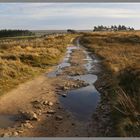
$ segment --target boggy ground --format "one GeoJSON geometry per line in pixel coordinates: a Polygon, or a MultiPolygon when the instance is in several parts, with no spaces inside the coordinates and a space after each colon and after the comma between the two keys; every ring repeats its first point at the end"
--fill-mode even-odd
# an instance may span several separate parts
{"type": "Polygon", "coordinates": [[[63,95],[63,91],[76,88],[85,86],[86,85],[83,81],[66,79],[66,76],[72,72],[72,75],[78,75],[84,73],[86,71],[82,65],[87,62],[83,59],[87,57],[81,49],[79,50],[75,50],[72,54],[70,61],[72,66],[64,69],[64,73],[56,77],[50,78],[47,77],[47,74],[55,68],[50,68],[47,73],[40,76],[30,81],[20,85],[18,87],[2,97],[0,101],[0,115],[11,115],[15,116],[16,120],[15,126],[4,129],[0,128],[0,134],[2,137],[7,136],[36,137],[55,137],[59,136],[59,137],[63,136],[68,137],[68,136],[72,137],[77,136],[96,136],[96,133],[92,134],[92,132],[88,129],[92,129],[88,125],[92,122],[81,122],[76,119],[68,112],[62,107],[59,101],[59,96],[67,96],[63,95]],[[78,68],[78,73],[76,72],[78,68]]]}

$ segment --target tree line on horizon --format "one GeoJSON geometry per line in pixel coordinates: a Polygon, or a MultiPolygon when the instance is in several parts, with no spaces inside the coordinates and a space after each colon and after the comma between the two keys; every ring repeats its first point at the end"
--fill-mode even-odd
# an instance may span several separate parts
{"type": "Polygon", "coordinates": [[[4,30],[0,30],[0,37],[9,37],[22,36],[30,36],[35,35],[35,34],[28,30],[15,30],[7,29],[9,30],[5,29],[2,29],[4,30]]]}
{"type": "Polygon", "coordinates": [[[93,32],[94,31],[132,31],[135,29],[132,27],[126,27],[125,25],[121,25],[115,26],[117,25],[107,26],[100,25],[98,26],[94,26],[93,32]]]}

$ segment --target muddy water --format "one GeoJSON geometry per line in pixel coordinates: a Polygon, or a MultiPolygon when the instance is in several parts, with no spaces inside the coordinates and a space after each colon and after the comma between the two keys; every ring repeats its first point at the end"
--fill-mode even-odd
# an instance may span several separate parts
{"type": "MultiPolygon", "coordinates": [[[[94,58],[90,57],[90,53],[83,49],[83,51],[86,55],[86,58],[83,60],[87,63],[84,64],[85,69],[86,67],[87,73],[84,75],[72,76],[68,76],[69,79],[73,79],[77,80],[78,79],[84,81],[89,84],[88,86],[72,90],[67,91],[67,97],[65,98],[61,96],[60,97],[60,102],[65,109],[72,113],[74,117],[80,121],[88,121],[91,117],[97,106],[100,100],[100,95],[98,91],[96,89],[94,85],[97,79],[97,76],[93,74],[91,73],[93,73],[96,66],[95,63],[99,62],[94,58]]],[[[50,74],[47,76],[51,77],[54,77],[58,75],[63,72],[63,68],[68,67],[72,66],[71,65],[69,62],[72,52],[73,49],[79,49],[79,46],[72,46],[74,47],[69,47],[67,48],[67,52],[65,57],[61,64],[58,65],[56,71],[55,70],[51,76],[50,74]]]]}

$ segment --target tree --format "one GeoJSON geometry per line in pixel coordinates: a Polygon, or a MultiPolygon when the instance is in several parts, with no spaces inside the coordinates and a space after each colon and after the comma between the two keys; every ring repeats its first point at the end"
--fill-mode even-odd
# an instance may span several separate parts
{"type": "Polygon", "coordinates": [[[77,33],[75,30],[69,29],[66,31],[69,33],[73,33],[71,34],[77,33]]]}
{"type": "Polygon", "coordinates": [[[109,27],[110,26],[106,27],[108,26],[99,25],[98,26],[94,26],[93,32],[94,31],[130,31],[135,29],[133,28],[127,27],[124,25],[120,25],[117,27],[116,25],[112,25],[109,27]]]}
{"type": "Polygon", "coordinates": [[[27,30],[10,30],[2,29],[4,30],[0,30],[0,37],[8,37],[21,36],[30,36],[35,35],[35,34],[27,30]]]}

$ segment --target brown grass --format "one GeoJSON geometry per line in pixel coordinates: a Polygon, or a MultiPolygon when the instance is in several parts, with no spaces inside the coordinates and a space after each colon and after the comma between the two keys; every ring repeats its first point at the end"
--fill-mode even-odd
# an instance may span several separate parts
{"type": "Polygon", "coordinates": [[[43,72],[49,67],[58,63],[60,59],[63,55],[66,49],[66,46],[72,41],[70,40],[76,36],[71,34],[72,35],[62,35],[56,36],[50,35],[49,37],[35,38],[15,38],[1,39],[0,42],[0,95],[4,94],[6,92],[10,89],[14,87],[21,82],[23,82],[26,80],[30,79],[30,78],[43,72]]]}
{"type": "Polygon", "coordinates": [[[139,86],[140,80],[140,32],[136,31],[132,31],[134,32],[97,32],[88,34],[84,34],[82,38],[81,39],[81,43],[92,51],[97,54],[102,58],[103,58],[103,63],[107,69],[107,70],[111,71],[111,77],[115,82],[115,86],[113,87],[112,85],[110,92],[111,93],[115,92],[115,97],[110,96],[114,103],[114,120],[116,124],[115,123],[118,133],[118,135],[123,136],[140,136],[140,131],[139,133],[140,127],[140,84],[139,86]]]}

